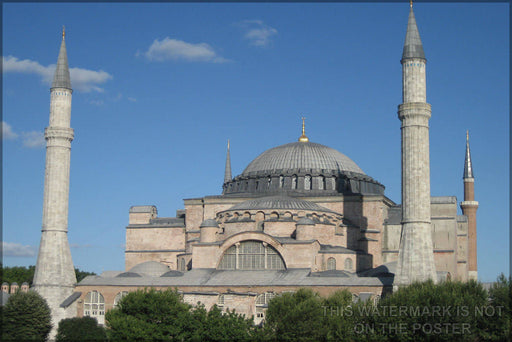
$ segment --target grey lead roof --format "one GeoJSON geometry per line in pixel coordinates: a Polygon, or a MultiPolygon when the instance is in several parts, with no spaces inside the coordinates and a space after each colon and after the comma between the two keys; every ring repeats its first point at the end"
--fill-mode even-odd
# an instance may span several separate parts
{"type": "Polygon", "coordinates": [[[379,286],[392,284],[393,278],[360,277],[356,274],[326,274],[320,277],[311,275],[310,269],[263,270],[259,271],[227,270],[205,269],[193,269],[189,271],[184,272],[182,276],[166,277],[111,278],[96,276],[88,276],[79,283],[78,286],[192,286],[212,287],[219,286],[297,286],[296,287],[321,285],[326,286],[379,286]]]}
{"type": "Polygon", "coordinates": [[[294,142],[275,147],[265,151],[250,163],[243,172],[242,175],[248,176],[262,171],[269,172],[275,170],[306,169],[343,171],[356,172],[354,173],[365,174],[350,158],[336,150],[320,144],[309,142],[294,142]]]}
{"type": "Polygon", "coordinates": [[[407,31],[403,51],[402,60],[410,58],[419,58],[426,59],[425,56],[420,36],[417,26],[413,10],[411,5],[411,7],[409,15],[407,31]]]}
{"type": "Polygon", "coordinates": [[[288,196],[281,195],[279,196],[271,196],[258,198],[250,200],[237,204],[232,207],[228,209],[229,211],[238,210],[254,210],[273,209],[277,210],[281,209],[286,210],[286,209],[293,210],[306,210],[326,212],[334,212],[331,210],[321,206],[315,203],[297,198],[288,197],[288,196]]]}
{"type": "Polygon", "coordinates": [[[51,88],[63,88],[72,89],[71,87],[70,74],[69,70],[68,63],[66,48],[64,37],[63,37],[58,58],[57,64],[51,88]]]}
{"type": "Polygon", "coordinates": [[[466,150],[464,168],[464,173],[463,178],[474,178],[470,150],[469,139],[469,135],[467,131],[466,138],[466,150]]]}

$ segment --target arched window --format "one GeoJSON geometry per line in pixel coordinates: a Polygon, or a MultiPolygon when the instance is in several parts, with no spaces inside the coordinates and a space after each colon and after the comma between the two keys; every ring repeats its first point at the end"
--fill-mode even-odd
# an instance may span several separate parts
{"type": "Polygon", "coordinates": [[[219,269],[228,269],[232,270],[236,269],[247,270],[256,270],[269,269],[278,270],[285,269],[284,261],[278,252],[274,248],[263,242],[259,241],[243,241],[228,248],[224,254],[219,265],[219,269]]]}
{"type": "Polygon", "coordinates": [[[180,271],[184,272],[185,270],[186,272],[186,263],[185,258],[181,258],[180,261],[180,271]]]}
{"type": "Polygon", "coordinates": [[[268,292],[261,294],[257,297],[256,302],[256,307],[267,307],[270,300],[274,298],[277,295],[273,292],[268,292]]]}
{"type": "Polygon", "coordinates": [[[84,301],[84,316],[88,316],[96,318],[99,324],[103,325],[104,323],[105,309],[105,305],[104,298],[102,294],[96,291],[92,291],[87,294],[84,301]]]}
{"type": "Polygon", "coordinates": [[[279,178],[279,186],[280,188],[284,188],[285,179],[283,175],[280,175],[279,178]]]}
{"type": "Polygon", "coordinates": [[[222,309],[224,307],[225,301],[225,295],[221,294],[222,295],[219,295],[217,302],[217,306],[222,309]]]}
{"type": "Polygon", "coordinates": [[[326,188],[326,180],[324,176],[320,176],[319,181],[319,189],[321,190],[325,190],[326,188]]]}
{"type": "Polygon", "coordinates": [[[344,263],[345,269],[345,270],[350,271],[351,271],[353,267],[353,263],[351,258],[346,258],[344,263]]]}
{"type": "Polygon", "coordinates": [[[124,298],[129,292],[127,291],[122,291],[117,294],[114,300],[114,302],[113,306],[116,307],[120,304],[119,303],[123,297],[124,298]]]}
{"type": "Polygon", "coordinates": [[[259,188],[259,181],[256,181],[255,188],[257,191],[259,188]]]}
{"type": "Polygon", "coordinates": [[[327,270],[336,270],[336,262],[335,258],[331,257],[329,259],[328,257],[327,264],[327,270]]]}
{"type": "Polygon", "coordinates": [[[268,177],[267,180],[267,188],[270,189],[271,187],[271,177],[268,177]]]}
{"type": "Polygon", "coordinates": [[[297,189],[297,175],[293,175],[292,177],[292,181],[291,188],[293,189],[297,189]]]}
{"type": "Polygon", "coordinates": [[[310,175],[306,175],[304,181],[304,189],[307,190],[311,190],[312,183],[311,181],[311,177],[310,175]]]}

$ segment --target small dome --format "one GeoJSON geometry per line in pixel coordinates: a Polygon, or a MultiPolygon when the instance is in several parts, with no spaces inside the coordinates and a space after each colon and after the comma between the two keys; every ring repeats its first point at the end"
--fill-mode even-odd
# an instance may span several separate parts
{"type": "Polygon", "coordinates": [[[115,277],[123,277],[121,278],[128,277],[126,278],[131,277],[143,277],[139,274],[134,272],[124,272],[119,274],[115,277]]]}
{"type": "Polygon", "coordinates": [[[179,271],[171,270],[167,272],[160,276],[163,277],[176,277],[183,276],[183,273],[179,271]]]}
{"type": "Polygon", "coordinates": [[[218,228],[219,227],[217,221],[213,219],[206,219],[208,220],[204,220],[200,226],[200,228],[207,227],[214,227],[218,228]]]}
{"type": "Polygon", "coordinates": [[[306,217],[302,217],[304,218],[299,219],[297,223],[295,224],[298,225],[315,225],[314,221],[306,217]]]}
{"type": "Polygon", "coordinates": [[[354,161],[338,151],[329,147],[320,144],[309,142],[295,142],[272,148],[262,153],[247,166],[241,175],[248,175],[260,172],[270,173],[276,170],[295,170],[304,169],[329,170],[341,172],[351,172],[365,174],[354,161]]]}
{"type": "Polygon", "coordinates": [[[154,277],[158,277],[167,272],[170,270],[168,266],[158,262],[154,261],[149,261],[138,264],[130,269],[130,272],[141,273],[154,277]]]}

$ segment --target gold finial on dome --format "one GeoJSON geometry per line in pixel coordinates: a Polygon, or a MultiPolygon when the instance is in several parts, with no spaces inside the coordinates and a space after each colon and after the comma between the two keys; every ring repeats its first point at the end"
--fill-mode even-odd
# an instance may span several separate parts
{"type": "Polygon", "coordinates": [[[62,31],[62,39],[66,38],[65,37],[65,26],[63,26],[62,31]]]}
{"type": "Polygon", "coordinates": [[[306,118],[302,117],[302,134],[299,138],[298,141],[301,142],[308,142],[309,140],[307,136],[305,134],[305,119],[306,118]]]}

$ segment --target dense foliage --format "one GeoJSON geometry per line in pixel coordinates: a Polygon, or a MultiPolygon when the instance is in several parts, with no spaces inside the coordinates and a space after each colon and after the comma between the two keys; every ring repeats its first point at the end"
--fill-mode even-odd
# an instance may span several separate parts
{"type": "Polygon", "coordinates": [[[89,317],[76,317],[72,318],[64,319],[59,322],[56,338],[56,342],[72,341],[101,341],[106,340],[106,334],[105,329],[101,326],[99,326],[96,319],[89,317]]]}
{"type": "Polygon", "coordinates": [[[512,291],[511,280],[501,275],[488,293],[480,283],[474,281],[464,282],[444,282],[436,285],[430,281],[403,287],[375,303],[371,300],[353,303],[351,294],[347,290],[337,292],[326,298],[322,298],[310,290],[302,289],[294,293],[286,293],[272,299],[268,308],[264,327],[265,335],[269,340],[282,341],[422,341],[426,340],[441,341],[471,341],[484,340],[505,341],[510,340],[512,314],[511,303],[512,291]]]}
{"type": "Polygon", "coordinates": [[[48,305],[44,299],[37,293],[33,291],[26,292],[21,292],[11,295],[7,303],[3,308],[2,313],[2,341],[24,341],[28,340],[39,341],[45,341],[52,327],[51,320],[51,313],[48,305]]]}
{"type": "MultiPolygon", "coordinates": [[[[26,267],[22,266],[6,267],[0,264],[0,273],[1,283],[6,282],[10,284],[14,282],[21,286],[22,282],[27,282],[31,286],[33,282],[33,279],[35,271],[35,266],[33,265],[26,267]]],[[[91,272],[82,271],[75,267],[75,272],[78,283],[87,276],[90,275],[95,275],[95,273],[91,272]]]]}
{"type": "Polygon", "coordinates": [[[228,340],[245,341],[251,340],[254,334],[253,321],[233,312],[223,313],[215,306],[208,311],[201,304],[195,307],[183,302],[181,295],[175,290],[170,289],[163,291],[158,291],[151,289],[131,292],[122,299],[117,307],[106,313],[107,329],[108,338],[115,341],[122,340],[138,341],[155,340],[186,341],[224,341],[228,340]]]}

